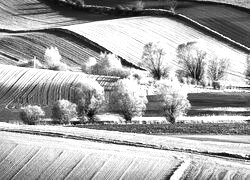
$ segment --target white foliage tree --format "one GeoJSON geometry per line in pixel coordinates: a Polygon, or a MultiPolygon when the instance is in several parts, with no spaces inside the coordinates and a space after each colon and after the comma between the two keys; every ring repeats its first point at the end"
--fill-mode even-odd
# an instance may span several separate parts
{"type": "Polygon", "coordinates": [[[62,58],[59,52],[57,47],[52,47],[51,45],[51,47],[46,49],[44,56],[44,60],[49,69],[54,70],[67,70],[67,65],[61,62],[61,58],[62,58]]]}
{"type": "Polygon", "coordinates": [[[143,114],[146,109],[147,100],[146,95],[141,93],[140,88],[137,82],[133,80],[127,79],[122,79],[117,82],[116,87],[116,88],[112,93],[110,100],[110,108],[113,110],[117,110],[122,114],[126,121],[127,122],[131,122],[132,118],[135,116],[139,116],[143,115],[143,114]]]}

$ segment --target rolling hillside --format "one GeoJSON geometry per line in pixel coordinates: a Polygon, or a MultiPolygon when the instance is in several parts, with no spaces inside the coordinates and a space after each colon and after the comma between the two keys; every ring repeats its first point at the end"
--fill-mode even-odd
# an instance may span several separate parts
{"type": "Polygon", "coordinates": [[[247,54],[230,46],[187,25],[183,22],[172,18],[158,17],[145,16],[141,17],[137,17],[103,21],[77,25],[68,26],[63,28],[74,32],[89,39],[97,44],[106,48],[110,51],[128,61],[136,65],[140,64],[143,48],[144,45],[149,42],[161,42],[168,54],[170,62],[172,59],[174,64],[176,65],[176,49],[179,44],[192,41],[201,41],[201,40],[208,52],[215,53],[220,57],[230,59],[231,66],[229,72],[237,74],[242,74],[245,68],[246,58],[247,54]]]}
{"type": "Polygon", "coordinates": [[[47,70],[16,67],[10,66],[0,65],[0,108],[6,107],[11,108],[16,107],[20,107],[20,105],[31,104],[37,104],[43,106],[49,105],[53,104],[56,100],[61,99],[71,99],[73,95],[74,91],[74,85],[86,77],[97,80],[99,84],[103,86],[105,90],[111,90],[113,83],[118,79],[115,77],[99,76],[91,75],[87,75],[83,73],[78,73],[63,71],[55,71],[47,70]]]}
{"type": "Polygon", "coordinates": [[[7,33],[0,35],[0,55],[3,55],[0,59],[0,64],[16,64],[20,61],[25,60],[29,60],[35,57],[43,63],[44,58],[44,54],[47,47],[53,46],[58,48],[60,53],[62,56],[62,62],[66,63],[69,67],[76,67],[80,68],[83,63],[90,57],[94,57],[99,60],[99,53],[105,48],[99,48],[84,40],[82,40],[72,35],[67,33],[54,30],[46,31],[35,32],[19,33],[7,33]]]}
{"type": "Polygon", "coordinates": [[[100,14],[89,13],[77,10],[73,10],[69,7],[63,7],[56,3],[54,3],[58,1],[42,0],[23,0],[19,1],[15,0],[1,0],[0,5],[0,21],[1,25],[0,29],[15,31],[26,30],[42,29],[62,26],[65,25],[78,24],[100,20],[111,19],[115,16],[108,16],[100,14]]]}
{"type": "Polygon", "coordinates": [[[250,48],[250,13],[246,11],[239,10],[239,9],[228,6],[219,5],[211,4],[207,4],[205,5],[201,3],[189,2],[185,2],[185,4],[184,4],[178,8],[177,9],[177,13],[181,13],[202,24],[238,42],[250,48]]]}

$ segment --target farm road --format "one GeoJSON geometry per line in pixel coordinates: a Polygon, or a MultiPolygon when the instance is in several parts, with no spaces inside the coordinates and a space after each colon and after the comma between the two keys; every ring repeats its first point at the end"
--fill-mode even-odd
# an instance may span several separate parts
{"type": "Polygon", "coordinates": [[[24,134],[0,131],[0,161],[1,179],[67,179],[132,179],[174,179],[178,178],[185,179],[191,179],[196,178],[209,179],[212,177],[216,179],[226,179],[232,177],[236,179],[245,179],[250,177],[250,164],[246,162],[237,162],[233,160],[225,160],[218,158],[187,154],[179,152],[159,150],[154,149],[102,143],[83,140],[83,141],[62,138],[24,134]]]}

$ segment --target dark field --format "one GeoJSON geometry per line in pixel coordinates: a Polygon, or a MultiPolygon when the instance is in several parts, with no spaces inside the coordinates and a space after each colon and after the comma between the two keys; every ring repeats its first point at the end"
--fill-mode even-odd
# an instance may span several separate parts
{"type": "Polygon", "coordinates": [[[78,125],[77,127],[81,128],[85,128],[103,130],[115,131],[124,132],[134,133],[153,134],[210,134],[231,135],[250,135],[250,124],[223,124],[209,123],[207,124],[174,124],[176,125],[170,124],[119,124],[121,125],[115,124],[108,124],[100,125],[96,124],[90,125],[78,125]]]}

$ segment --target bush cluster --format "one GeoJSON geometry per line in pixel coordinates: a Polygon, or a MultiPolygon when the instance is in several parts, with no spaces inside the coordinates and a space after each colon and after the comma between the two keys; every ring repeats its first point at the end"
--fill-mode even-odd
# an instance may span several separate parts
{"type": "Polygon", "coordinates": [[[70,124],[70,120],[77,118],[76,104],[72,103],[67,100],[59,100],[53,105],[52,110],[52,119],[56,122],[60,123],[61,124],[70,124]]]}
{"type": "Polygon", "coordinates": [[[45,116],[45,112],[43,111],[41,107],[34,105],[36,106],[27,105],[29,106],[25,106],[20,109],[20,113],[19,115],[21,120],[25,123],[31,125],[35,125],[33,124],[39,123],[40,119],[45,116]]]}
{"type": "Polygon", "coordinates": [[[82,66],[82,71],[85,73],[90,74],[101,75],[112,76],[116,76],[122,78],[126,78],[130,75],[130,71],[123,68],[120,60],[116,55],[109,53],[101,53],[99,57],[99,62],[94,58],[89,58],[89,61],[83,65],[82,66]]]}

